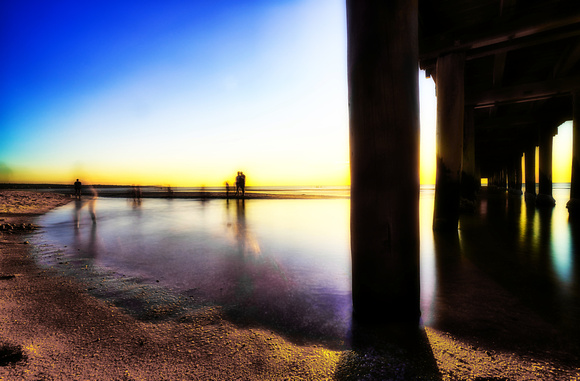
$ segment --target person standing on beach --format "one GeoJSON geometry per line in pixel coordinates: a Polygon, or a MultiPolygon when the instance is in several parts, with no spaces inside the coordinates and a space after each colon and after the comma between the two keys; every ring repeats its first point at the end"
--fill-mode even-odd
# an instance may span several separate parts
{"type": "Polygon", "coordinates": [[[76,199],[77,198],[81,198],[81,189],[82,185],[78,178],[75,182],[74,185],[74,189],[76,199]]]}
{"type": "Polygon", "coordinates": [[[242,193],[242,197],[244,197],[245,193],[245,188],[246,176],[242,173],[244,172],[238,172],[240,173],[239,177],[240,179],[239,184],[240,182],[240,186],[242,193]]]}
{"type": "Polygon", "coordinates": [[[240,175],[241,172],[237,172],[237,175],[235,179],[235,185],[236,189],[235,194],[236,198],[239,195],[240,185],[241,176],[240,175]]]}

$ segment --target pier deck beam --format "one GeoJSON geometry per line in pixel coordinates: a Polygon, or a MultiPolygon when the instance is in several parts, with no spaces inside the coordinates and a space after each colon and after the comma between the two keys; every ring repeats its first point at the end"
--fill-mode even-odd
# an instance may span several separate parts
{"type": "Polygon", "coordinates": [[[400,322],[418,324],[420,315],[419,300],[419,223],[418,219],[419,181],[419,116],[418,93],[418,36],[417,1],[397,0],[386,2],[358,0],[347,0],[348,75],[350,127],[352,294],[354,315],[359,321],[400,322]]]}

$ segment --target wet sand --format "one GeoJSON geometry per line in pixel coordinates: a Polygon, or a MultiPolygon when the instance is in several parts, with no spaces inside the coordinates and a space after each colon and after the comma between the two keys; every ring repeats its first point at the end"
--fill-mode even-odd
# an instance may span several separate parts
{"type": "MultiPolygon", "coordinates": [[[[82,380],[86,379],[115,380],[228,380],[245,379],[268,380],[301,379],[305,380],[414,379],[472,380],[483,379],[536,380],[556,379],[569,380],[580,379],[579,368],[557,358],[534,357],[526,353],[508,351],[501,347],[479,346],[472,341],[457,338],[447,331],[424,328],[403,331],[398,327],[353,327],[352,336],[343,348],[327,348],[320,342],[298,342],[247,321],[243,326],[233,322],[217,307],[205,307],[190,312],[176,320],[147,321],[127,314],[123,310],[88,294],[86,285],[74,279],[60,276],[54,272],[38,267],[31,255],[31,246],[24,238],[34,232],[34,217],[71,200],[69,195],[16,191],[0,191],[0,223],[3,227],[0,242],[0,380],[82,380]]],[[[158,313],[161,317],[164,313],[161,307],[158,313]]]]}

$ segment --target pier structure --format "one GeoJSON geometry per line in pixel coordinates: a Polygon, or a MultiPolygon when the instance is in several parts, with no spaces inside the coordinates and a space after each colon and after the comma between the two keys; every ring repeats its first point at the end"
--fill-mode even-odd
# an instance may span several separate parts
{"type": "Polygon", "coordinates": [[[418,153],[418,100],[417,71],[420,67],[436,84],[437,106],[437,167],[433,229],[438,231],[457,232],[461,205],[473,203],[482,178],[488,178],[488,185],[508,190],[510,194],[521,196],[525,177],[525,199],[541,208],[554,206],[552,194],[552,140],[562,122],[573,120],[573,147],[571,197],[568,207],[571,215],[577,212],[580,202],[580,147],[578,128],[580,113],[580,20],[580,2],[573,0],[471,0],[461,1],[393,0],[388,2],[368,0],[347,0],[348,65],[351,160],[351,246],[353,269],[353,302],[355,315],[412,321],[419,318],[418,298],[419,254],[418,209],[419,176],[418,153]],[[537,146],[539,151],[539,191],[536,195],[535,163],[537,146]],[[522,172],[522,157],[526,162],[522,172]]]}

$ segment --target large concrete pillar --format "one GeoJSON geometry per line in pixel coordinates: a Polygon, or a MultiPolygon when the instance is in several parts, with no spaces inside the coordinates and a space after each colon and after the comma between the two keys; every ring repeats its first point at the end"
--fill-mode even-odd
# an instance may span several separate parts
{"type": "Polygon", "coordinates": [[[353,306],[356,318],[360,320],[401,321],[417,323],[420,315],[419,302],[419,240],[418,211],[419,183],[419,116],[418,93],[418,36],[417,1],[397,0],[391,1],[347,0],[348,72],[350,132],[351,198],[351,239],[353,306]]]}
{"type": "Polygon", "coordinates": [[[539,192],[536,199],[536,206],[555,206],[555,201],[552,195],[552,155],[553,133],[551,128],[543,128],[540,132],[539,161],[539,192]]]}
{"type": "Polygon", "coordinates": [[[437,90],[437,129],[436,136],[437,166],[433,229],[438,230],[456,230],[458,226],[460,198],[460,187],[462,163],[463,145],[464,101],[464,70],[465,58],[463,53],[452,53],[438,58],[436,66],[437,90]]]}
{"type": "Polygon", "coordinates": [[[572,164],[570,198],[567,204],[568,209],[570,214],[576,215],[580,214],[580,92],[578,92],[573,94],[573,128],[572,135],[573,133],[572,164]]]}
{"type": "Polygon", "coordinates": [[[521,187],[522,189],[522,167],[521,165],[522,153],[518,154],[514,154],[511,160],[509,168],[508,183],[508,190],[510,194],[518,196],[522,195],[521,187]]]}
{"type": "Polygon", "coordinates": [[[523,153],[521,150],[518,155],[516,157],[515,169],[516,181],[516,190],[519,195],[522,195],[523,176],[522,169],[522,159],[523,153]]]}
{"type": "Polygon", "coordinates": [[[505,171],[502,167],[498,167],[494,172],[493,177],[493,186],[499,190],[505,190],[506,188],[506,178],[505,171]]]}
{"type": "Polygon", "coordinates": [[[506,170],[507,176],[508,192],[515,188],[515,171],[514,160],[515,159],[511,158],[507,161],[507,165],[506,170]]]}
{"type": "Polygon", "coordinates": [[[472,106],[465,107],[464,122],[463,151],[461,181],[461,210],[470,212],[474,211],[475,207],[476,193],[478,188],[478,184],[476,180],[475,146],[474,115],[473,117],[474,110],[472,106]]]}
{"type": "Polygon", "coordinates": [[[500,178],[499,187],[504,190],[506,189],[507,180],[508,180],[507,172],[507,168],[505,167],[503,167],[500,171],[500,178]]]}
{"type": "Polygon", "coordinates": [[[535,202],[536,194],[535,154],[536,148],[534,144],[529,144],[525,151],[525,200],[531,202],[535,202]]]}

